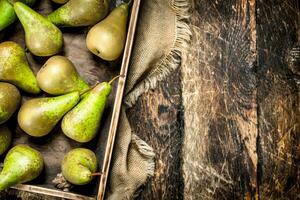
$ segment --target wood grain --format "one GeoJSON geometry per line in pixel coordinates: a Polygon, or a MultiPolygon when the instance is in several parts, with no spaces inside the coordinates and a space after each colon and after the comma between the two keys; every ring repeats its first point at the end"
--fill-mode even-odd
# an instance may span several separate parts
{"type": "MultiPolygon", "coordinates": [[[[258,94],[259,137],[258,144],[259,171],[258,175],[259,179],[260,199],[300,199],[300,182],[300,161],[300,131],[299,124],[300,120],[299,109],[299,85],[297,85],[299,79],[289,68],[289,53],[298,42],[297,28],[299,32],[299,1],[295,0],[273,1],[261,0],[257,2],[257,40],[258,62],[257,72],[258,82],[257,86],[258,94]]],[[[298,65],[297,69],[300,69],[298,65]]]]}
{"type": "Polygon", "coordinates": [[[155,149],[156,168],[154,177],[147,183],[145,187],[141,188],[144,191],[135,199],[183,199],[183,182],[181,165],[182,161],[181,153],[183,137],[182,133],[183,129],[181,122],[182,113],[181,102],[180,71],[178,70],[173,73],[165,80],[159,83],[158,88],[150,91],[141,96],[134,107],[128,111],[130,118],[130,122],[134,132],[142,139],[155,149]]]}
{"type": "Polygon", "coordinates": [[[254,66],[256,55],[255,49],[256,45],[255,20],[255,2],[248,0],[238,0],[220,1],[203,0],[201,1],[194,1],[191,22],[193,37],[192,45],[183,61],[183,102],[185,113],[185,138],[183,152],[183,166],[185,182],[185,199],[253,199],[257,196],[257,182],[256,178],[257,168],[256,142],[258,133],[257,126],[256,79],[254,66]]]}
{"type": "MultiPolygon", "coordinates": [[[[129,110],[130,121],[134,131],[156,150],[156,165],[155,176],[143,188],[137,199],[245,199],[299,199],[300,183],[300,167],[299,100],[300,73],[299,59],[290,63],[300,41],[299,20],[299,4],[297,0],[191,0],[192,6],[190,24],[193,34],[190,46],[184,55],[182,69],[175,72],[159,84],[158,88],[142,95],[135,106],[129,110]]],[[[48,198],[28,193],[18,193],[11,189],[8,193],[0,193],[0,199],[13,199],[17,198],[39,200],[48,198]]]]}

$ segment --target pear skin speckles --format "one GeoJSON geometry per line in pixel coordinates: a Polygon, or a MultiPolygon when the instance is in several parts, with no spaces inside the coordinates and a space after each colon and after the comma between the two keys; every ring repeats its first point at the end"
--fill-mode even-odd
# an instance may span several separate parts
{"type": "Polygon", "coordinates": [[[100,124],[102,117],[106,104],[108,96],[111,91],[111,85],[105,82],[99,84],[88,93],[80,102],[80,103],[64,116],[61,126],[64,134],[75,141],[83,143],[91,141],[97,134],[99,130],[100,124]]]}
{"type": "Polygon", "coordinates": [[[2,155],[9,147],[11,143],[12,139],[12,134],[10,130],[4,125],[0,125],[0,155],[2,155]]]}
{"type": "Polygon", "coordinates": [[[14,42],[10,41],[0,43],[0,81],[4,81],[13,84],[22,90],[26,92],[36,94],[40,92],[36,78],[29,65],[26,58],[24,49],[18,44],[14,42]]]}
{"type": "Polygon", "coordinates": [[[19,107],[21,99],[21,96],[17,88],[13,85],[8,83],[0,82],[0,124],[1,124],[7,121],[19,107]]]}
{"type": "Polygon", "coordinates": [[[30,51],[32,53],[37,56],[51,56],[60,52],[62,48],[63,44],[63,36],[61,31],[50,21],[45,17],[36,12],[32,9],[26,5],[20,2],[16,2],[14,5],[15,12],[24,28],[25,32],[25,37],[26,45],[30,51]]]}
{"type": "Polygon", "coordinates": [[[62,162],[61,167],[63,176],[70,182],[73,184],[78,185],[83,185],[87,184],[93,179],[93,175],[92,174],[96,172],[98,167],[96,155],[91,150],[83,148],[78,148],[72,150],[66,154],[62,162]]]}
{"type": "Polygon", "coordinates": [[[38,177],[41,173],[44,167],[44,163],[42,155],[36,150],[26,145],[17,145],[10,150],[7,154],[4,161],[4,166],[0,174],[0,191],[8,188],[14,185],[27,182],[32,180],[38,177]]]}
{"type": "Polygon", "coordinates": [[[80,99],[79,92],[73,92],[67,94],[55,97],[48,97],[42,98],[32,99],[24,103],[21,107],[18,114],[18,121],[19,125],[23,131],[32,136],[37,137],[41,137],[49,134],[63,116],[77,104],[80,99]]]}

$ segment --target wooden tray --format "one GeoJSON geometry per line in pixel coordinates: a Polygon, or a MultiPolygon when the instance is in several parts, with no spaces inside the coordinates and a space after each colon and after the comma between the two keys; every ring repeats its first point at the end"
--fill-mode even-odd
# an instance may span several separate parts
{"type": "MultiPolygon", "coordinates": [[[[17,125],[16,113],[10,120],[8,125],[15,133],[13,145],[20,144],[27,144],[38,150],[43,154],[45,162],[45,168],[40,177],[29,183],[15,186],[14,189],[26,191],[70,199],[82,200],[103,199],[104,197],[110,163],[118,122],[123,94],[132,47],[136,25],[140,3],[140,0],[134,0],[131,10],[126,44],[123,59],[112,63],[106,62],[92,55],[85,46],[85,38],[89,28],[66,28],[62,29],[64,36],[64,51],[60,54],[67,56],[75,65],[79,73],[85,80],[91,84],[104,81],[109,81],[112,77],[121,74],[126,76],[119,78],[118,83],[114,84],[112,93],[109,98],[108,104],[102,121],[99,135],[92,142],[85,144],[80,144],[67,138],[62,132],[60,128],[60,122],[57,126],[49,135],[42,138],[33,138],[24,133],[17,125]],[[65,153],[76,147],[85,147],[91,149],[96,153],[99,163],[99,169],[103,174],[102,176],[93,180],[93,182],[85,186],[75,187],[69,193],[55,188],[52,181],[60,171],[60,164],[65,153]]],[[[25,47],[24,38],[24,32],[20,23],[16,23],[10,27],[6,31],[2,41],[14,41],[25,47]]],[[[33,56],[30,52],[27,52],[27,57],[30,64],[35,73],[38,71],[48,58],[42,58],[33,56]]],[[[42,0],[34,9],[45,15],[49,13],[57,6],[49,0],[42,0]]],[[[35,96],[23,93],[23,102],[35,96]]],[[[114,1],[111,2],[111,8],[114,8],[118,2],[114,1]]]]}

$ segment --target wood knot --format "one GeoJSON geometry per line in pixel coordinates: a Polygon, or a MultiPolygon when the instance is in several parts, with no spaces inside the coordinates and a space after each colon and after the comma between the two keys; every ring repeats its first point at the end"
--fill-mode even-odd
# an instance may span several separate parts
{"type": "Polygon", "coordinates": [[[288,57],[288,66],[291,71],[295,74],[298,75],[300,75],[300,43],[298,42],[290,51],[288,57]]]}

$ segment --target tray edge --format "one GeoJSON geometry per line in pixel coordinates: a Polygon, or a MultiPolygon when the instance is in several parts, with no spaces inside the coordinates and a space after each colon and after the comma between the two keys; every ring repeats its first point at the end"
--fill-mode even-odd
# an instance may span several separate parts
{"type": "Polygon", "coordinates": [[[140,6],[141,0],[134,0],[131,12],[130,22],[128,27],[126,43],[124,53],[120,74],[125,76],[119,78],[117,91],[116,96],[111,123],[108,136],[106,148],[102,168],[102,174],[100,178],[99,188],[97,198],[97,200],[103,200],[105,196],[105,193],[108,176],[111,160],[115,139],[116,134],[118,126],[119,119],[123,98],[128,69],[129,67],[129,63],[132,51],[134,38],[140,6]]]}

